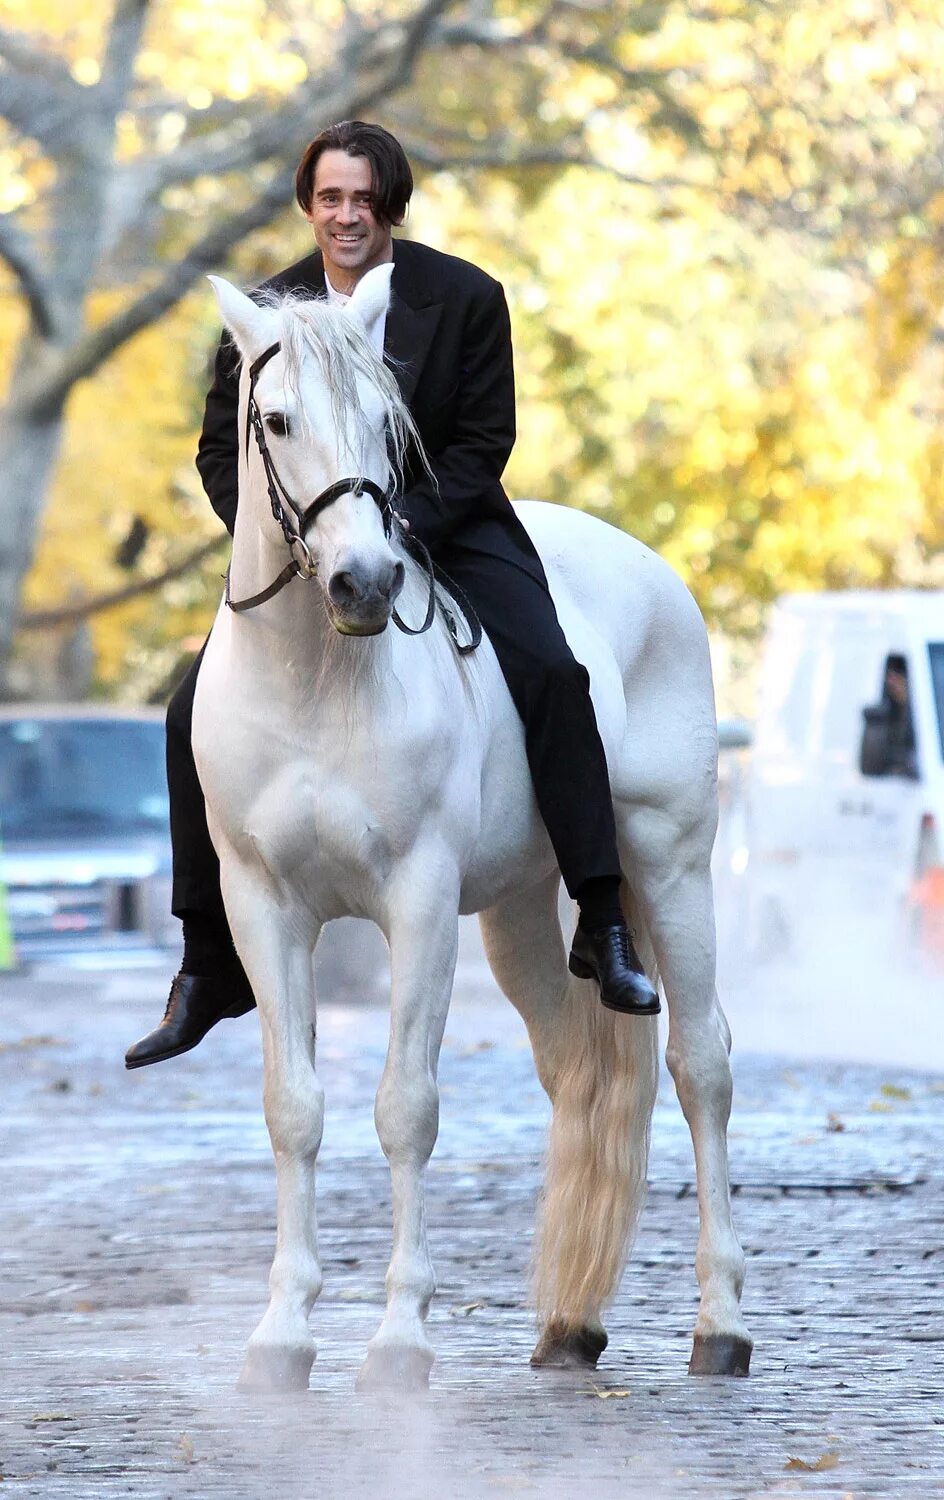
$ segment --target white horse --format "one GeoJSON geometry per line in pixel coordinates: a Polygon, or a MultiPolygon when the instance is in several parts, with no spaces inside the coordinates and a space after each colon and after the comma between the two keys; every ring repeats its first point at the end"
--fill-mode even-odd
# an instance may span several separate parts
{"type": "MultiPolygon", "coordinates": [[[[409,436],[410,418],[365,332],[389,300],[389,266],[367,273],[344,311],[316,301],[261,306],[214,278],[224,320],[241,352],[239,505],[231,568],[232,602],[267,596],[239,614],[221,605],[199,676],[192,736],[235,942],[258,1000],[264,1055],[264,1108],[277,1168],[278,1228],[268,1308],[249,1342],[240,1382],[247,1389],[304,1389],[315,1352],[307,1318],[321,1288],[314,1191],[325,1098],[315,1070],[316,1003],[311,961],[322,924],[345,913],[375,920],[390,944],[392,986],[389,1046],[374,1115],[392,1177],[393,1237],[385,1313],[359,1377],[359,1385],[426,1384],[434,1355],[423,1325],[435,1286],[425,1230],[424,1175],[438,1132],[437,1065],[454,976],[459,913],[479,912],[489,962],[499,985],[524,1019],[553,1116],[534,1265],[540,1335],[532,1363],[593,1365],[606,1343],[600,1314],[617,1289],[645,1191],[650,1124],[657,1082],[657,1023],[604,1010],[594,983],[570,977],[558,914],[559,872],[533,797],[520,722],[489,644],[461,660],[441,619],[416,639],[386,628],[393,607],[418,626],[427,606],[427,579],[386,525],[379,498],[391,480],[390,454],[409,436]],[[305,577],[268,590],[287,562],[286,534],[307,533],[291,547],[305,577]],[[302,526],[283,503],[284,535],[270,501],[273,470],[276,496],[316,510],[302,526]],[[268,467],[246,421],[250,404],[268,453],[268,467]]],[[[660,977],[670,1014],[667,1059],[695,1147],[700,1223],[696,1265],[701,1294],[690,1367],[692,1373],[747,1374],[752,1341],[738,1309],[745,1263],[731,1218],[726,1137],[731,1098],[730,1034],[715,993],[715,940],[709,861],[716,825],[716,731],[705,629],[693,600],[673,572],[639,542],[582,513],[530,502],[518,511],[542,557],[567,639],[590,673],[595,710],[610,768],[628,916],[652,978],[660,977]]]]}

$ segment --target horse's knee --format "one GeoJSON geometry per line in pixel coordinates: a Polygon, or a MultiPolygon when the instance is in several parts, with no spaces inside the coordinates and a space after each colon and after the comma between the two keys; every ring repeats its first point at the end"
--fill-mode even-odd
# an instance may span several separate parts
{"type": "Polygon", "coordinates": [[[322,1138],[324,1118],[324,1090],[313,1072],[308,1080],[302,1077],[267,1079],[264,1086],[264,1112],[274,1152],[295,1156],[317,1152],[322,1138]]]}
{"type": "Polygon", "coordinates": [[[375,1104],[375,1123],[381,1146],[388,1159],[414,1158],[420,1161],[427,1161],[435,1145],[439,1122],[439,1093],[433,1078],[427,1074],[411,1079],[385,1074],[381,1081],[375,1104]]]}

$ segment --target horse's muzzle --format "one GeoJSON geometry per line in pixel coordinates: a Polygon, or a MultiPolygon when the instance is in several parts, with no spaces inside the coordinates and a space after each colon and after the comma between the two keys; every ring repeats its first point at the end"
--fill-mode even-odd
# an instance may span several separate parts
{"type": "Polygon", "coordinates": [[[369,570],[354,562],[332,574],[328,582],[326,591],[330,618],[334,626],[342,635],[367,636],[382,633],[390,619],[394,604],[403,586],[405,573],[403,563],[392,558],[389,563],[378,569],[369,570]]]}

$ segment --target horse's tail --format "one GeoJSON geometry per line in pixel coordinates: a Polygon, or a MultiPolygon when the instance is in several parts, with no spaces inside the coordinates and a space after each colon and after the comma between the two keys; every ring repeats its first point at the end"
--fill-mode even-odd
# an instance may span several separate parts
{"type": "MultiPolygon", "coordinates": [[[[553,1105],[543,1200],[537,1232],[533,1288],[540,1324],[559,1339],[598,1324],[599,1313],[616,1292],[644,1202],[651,1121],[658,1079],[657,1023],[654,1019],[621,1016],[603,1008],[590,982],[571,980],[565,992],[552,1077],[548,1079],[553,1105]]],[[[624,886],[624,903],[640,956],[653,983],[659,982],[651,947],[624,886]]]]}

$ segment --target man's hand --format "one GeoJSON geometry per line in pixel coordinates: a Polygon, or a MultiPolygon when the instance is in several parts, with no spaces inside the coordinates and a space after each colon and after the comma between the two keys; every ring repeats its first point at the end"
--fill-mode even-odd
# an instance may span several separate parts
{"type": "Polygon", "coordinates": [[[394,512],[394,518],[402,530],[406,533],[410,533],[410,523],[408,519],[399,513],[394,512]]]}

